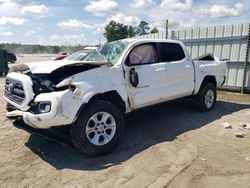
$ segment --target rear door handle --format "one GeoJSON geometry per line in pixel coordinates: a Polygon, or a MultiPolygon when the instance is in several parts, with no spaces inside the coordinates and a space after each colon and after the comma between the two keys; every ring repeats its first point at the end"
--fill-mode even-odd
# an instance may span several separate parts
{"type": "Polygon", "coordinates": [[[185,65],[185,68],[191,68],[191,65],[185,65]]]}
{"type": "Polygon", "coordinates": [[[155,70],[157,72],[166,71],[166,68],[159,68],[155,70]]]}

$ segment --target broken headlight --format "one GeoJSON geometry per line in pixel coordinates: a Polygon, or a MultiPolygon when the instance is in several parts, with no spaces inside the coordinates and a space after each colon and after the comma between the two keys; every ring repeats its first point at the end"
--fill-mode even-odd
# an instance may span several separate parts
{"type": "Polygon", "coordinates": [[[62,81],[58,84],[57,83],[56,88],[59,88],[71,85],[72,79],[74,78],[70,77],[68,78],[67,78],[62,81]]]}
{"type": "Polygon", "coordinates": [[[73,91],[77,88],[73,85],[72,84],[72,79],[74,78],[70,77],[68,78],[67,78],[60,82],[60,83],[56,85],[56,88],[59,89],[59,88],[62,89],[71,89],[69,90],[73,91]]]}

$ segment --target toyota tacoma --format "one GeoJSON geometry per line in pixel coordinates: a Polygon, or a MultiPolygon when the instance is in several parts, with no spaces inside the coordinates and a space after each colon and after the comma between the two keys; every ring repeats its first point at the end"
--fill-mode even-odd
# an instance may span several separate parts
{"type": "Polygon", "coordinates": [[[147,39],[126,39],[105,44],[99,47],[94,51],[87,55],[84,60],[79,62],[63,60],[59,62],[43,62],[22,64],[12,68],[10,72],[6,77],[6,81],[4,97],[7,102],[7,117],[21,117],[26,124],[38,129],[47,129],[64,125],[69,126],[71,139],[76,148],[85,153],[91,155],[102,155],[112,150],[118,143],[121,139],[124,132],[124,115],[132,111],[152,105],[184,97],[190,97],[193,101],[195,107],[200,111],[204,112],[212,110],[215,106],[216,102],[216,88],[224,83],[225,79],[226,63],[209,54],[203,56],[192,60],[186,47],[182,42],[173,40],[147,39]]]}

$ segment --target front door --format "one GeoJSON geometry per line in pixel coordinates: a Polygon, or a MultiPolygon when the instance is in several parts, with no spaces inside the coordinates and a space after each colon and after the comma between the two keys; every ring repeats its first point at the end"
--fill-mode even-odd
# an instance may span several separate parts
{"type": "Polygon", "coordinates": [[[126,63],[126,71],[129,84],[128,86],[128,90],[130,98],[130,102],[132,109],[136,109],[156,103],[160,100],[164,100],[164,92],[166,85],[167,71],[165,62],[160,62],[157,51],[156,44],[154,43],[146,43],[140,45],[133,48],[127,58],[126,63]]]}

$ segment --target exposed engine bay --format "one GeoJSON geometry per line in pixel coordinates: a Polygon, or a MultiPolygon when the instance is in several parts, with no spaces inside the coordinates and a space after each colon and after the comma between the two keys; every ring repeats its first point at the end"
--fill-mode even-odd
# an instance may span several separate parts
{"type": "Polygon", "coordinates": [[[51,92],[64,90],[68,88],[68,86],[66,86],[62,88],[56,88],[56,85],[65,79],[73,75],[89,70],[100,67],[102,65],[92,64],[84,64],[76,63],[74,64],[66,65],[59,68],[55,70],[49,74],[32,74],[29,67],[25,64],[22,64],[14,66],[10,69],[10,72],[20,72],[30,77],[33,83],[33,90],[36,96],[42,93],[46,93],[51,92]]]}

